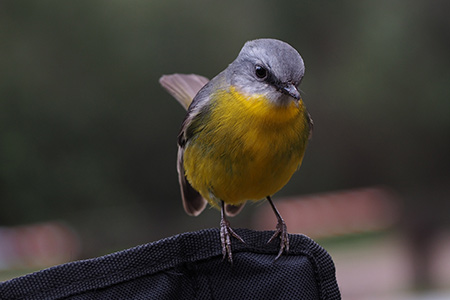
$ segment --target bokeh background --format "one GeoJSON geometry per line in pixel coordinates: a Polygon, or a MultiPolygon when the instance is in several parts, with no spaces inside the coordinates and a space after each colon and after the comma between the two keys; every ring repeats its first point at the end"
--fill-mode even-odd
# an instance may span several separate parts
{"type": "MultiPolygon", "coordinates": [[[[286,41],[298,49],[306,63],[306,74],[301,87],[303,98],[315,122],[314,133],[301,169],[275,198],[319,198],[323,195],[345,195],[335,205],[355,216],[354,202],[347,202],[345,191],[381,190],[382,212],[392,217],[377,228],[319,235],[318,240],[334,258],[343,295],[351,299],[400,299],[401,295],[435,295],[450,286],[449,273],[434,270],[432,266],[449,265],[445,255],[436,260],[434,254],[449,246],[450,201],[450,6],[448,1],[393,0],[364,1],[4,1],[0,2],[0,251],[0,273],[6,278],[55,263],[52,259],[37,259],[22,249],[34,236],[34,249],[51,244],[52,257],[60,257],[60,262],[97,256],[188,231],[219,226],[219,212],[210,208],[197,218],[186,216],[181,205],[176,172],[176,138],[185,110],[158,85],[160,75],[174,73],[198,73],[210,78],[225,68],[237,55],[245,41],[262,37],[272,37],[286,41]],[[367,283],[355,282],[352,277],[376,276],[370,264],[372,255],[363,256],[364,249],[372,249],[381,243],[393,251],[375,251],[380,260],[397,255],[408,262],[399,266],[385,265],[402,279],[398,284],[376,289],[377,279],[369,277],[367,283]]],[[[248,205],[241,215],[231,220],[233,226],[257,229],[255,218],[266,203],[248,205]]],[[[319,228],[325,221],[318,205],[316,222],[319,228]]],[[[268,228],[273,228],[276,219],[270,219],[268,228]]]]}

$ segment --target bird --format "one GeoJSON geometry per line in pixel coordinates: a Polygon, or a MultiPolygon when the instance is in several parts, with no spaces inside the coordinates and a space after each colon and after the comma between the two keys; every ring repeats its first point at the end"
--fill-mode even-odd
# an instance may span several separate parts
{"type": "Polygon", "coordinates": [[[270,38],[261,38],[246,42],[235,59],[221,72],[210,80],[205,77],[194,74],[181,74],[163,75],[159,82],[187,111],[177,138],[178,149],[177,168],[183,206],[188,215],[197,216],[204,210],[208,203],[221,211],[220,230],[220,237],[223,259],[233,262],[231,243],[232,237],[246,243],[231,227],[227,217],[238,215],[247,201],[256,201],[267,199],[277,219],[276,230],[267,243],[280,237],[280,246],[276,259],[289,251],[289,238],[286,224],[272,200],[272,196],[288,182],[296,170],[300,168],[313,127],[313,121],[303,102],[299,88],[305,72],[304,62],[297,50],[284,41],[270,38]]]}

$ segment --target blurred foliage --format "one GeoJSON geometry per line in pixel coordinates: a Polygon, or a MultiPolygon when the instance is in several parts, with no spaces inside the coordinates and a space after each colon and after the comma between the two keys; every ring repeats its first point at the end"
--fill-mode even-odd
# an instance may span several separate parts
{"type": "MultiPolygon", "coordinates": [[[[279,195],[310,193],[375,184],[384,184],[401,189],[415,188],[449,180],[450,152],[450,4],[446,1],[395,0],[365,1],[137,1],[95,1],[0,1],[0,165],[0,225],[11,225],[50,219],[65,219],[77,228],[89,243],[101,243],[105,247],[122,247],[184,231],[218,224],[218,214],[212,209],[196,219],[185,216],[181,206],[175,166],[177,133],[184,114],[182,107],[158,86],[158,77],[171,73],[196,73],[211,77],[226,67],[235,57],[246,40],[262,37],[274,37],[286,41],[299,50],[306,62],[306,76],[301,87],[305,102],[315,121],[315,131],[302,167],[279,195]]],[[[245,209],[243,216],[232,221],[234,225],[244,224],[252,209],[245,209]]],[[[431,203],[437,211],[445,204],[442,198],[431,203]]]]}

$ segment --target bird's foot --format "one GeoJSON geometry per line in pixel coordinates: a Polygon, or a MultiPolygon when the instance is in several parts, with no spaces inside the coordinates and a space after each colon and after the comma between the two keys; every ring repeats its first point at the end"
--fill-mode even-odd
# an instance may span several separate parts
{"type": "Polygon", "coordinates": [[[243,243],[245,244],[245,241],[231,228],[229,223],[227,219],[223,218],[222,217],[220,224],[220,234],[222,249],[223,258],[224,260],[227,256],[229,262],[231,263],[233,262],[232,258],[231,243],[231,236],[232,236],[239,240],[243,243]]]}
{"type": "Polygon", "coordinates": [[[287,253],[289,250],[289,239],[287,229],[287,227],[283,219],[280,218],[277,224],[275,233],[272,236],[268,241],[267,243],[268,243],[272,242],[275,238],[279,236],[280,238],[280,248],[278,254],[275,259],[276,260],[281,256],[283,252],[287,253]]]}

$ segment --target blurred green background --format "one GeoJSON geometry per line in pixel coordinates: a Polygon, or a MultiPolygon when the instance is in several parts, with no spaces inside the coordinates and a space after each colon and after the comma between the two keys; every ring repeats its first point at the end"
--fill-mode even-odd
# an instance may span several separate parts
{"type": "MultiPolygon", "coordinates": [[[[448,225],[450,148],[450,8],[449,1],[391,0],[369,1],[96,1],[1,1],[0,9],[0,227],[62,219],[78,232],[82,242],[82,257],[89,257],[151,241],[186,231],[219,226],[219,213],[210,208],[197,218],[186,216],[181,205],[176,172],[176,138],[185,110],[158,85],[160,75],[178,72],[201,74],[210,78],[225,68],[237,55],[245,41],[262,37],[278,38],[292,44],[305,59],[306,74],[301,87],[304,100],[315,122],[314,134],[301,169],[277,196],[308,194],[380,184],[391,187],[404,196],[404,216],[411,223],[437,228],[448,225]]],[[[253,208],[250,204],[232,223],[235,227],[248,227],[253,208]]]]}

